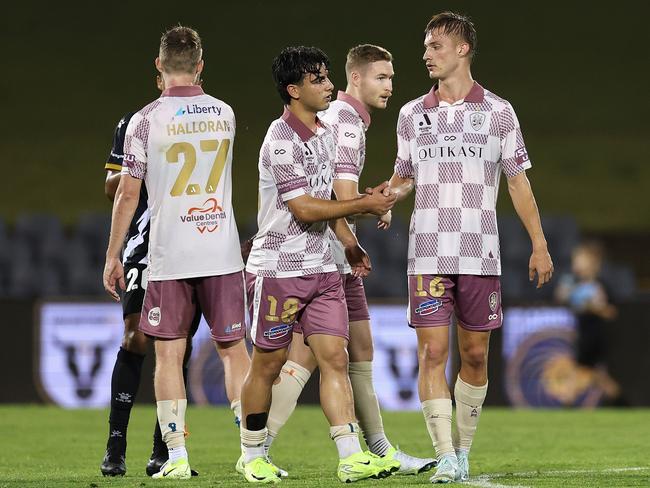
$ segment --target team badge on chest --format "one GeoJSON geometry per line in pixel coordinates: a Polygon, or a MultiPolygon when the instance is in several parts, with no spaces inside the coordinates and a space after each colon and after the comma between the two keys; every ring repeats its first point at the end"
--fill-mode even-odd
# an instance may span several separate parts
{"type": "Polygon", "coordinates": [[[485,121],[486,117],[484,113],[478,112],[474,112],[470,114],[470,123],[472,127],[475,131],[479,131],[482,127],[485,121]]]}

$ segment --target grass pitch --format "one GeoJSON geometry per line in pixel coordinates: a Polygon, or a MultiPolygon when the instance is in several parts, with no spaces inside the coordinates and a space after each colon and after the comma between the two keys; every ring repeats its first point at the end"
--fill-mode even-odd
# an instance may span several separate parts
{"type": "MultiPolygon", "coordinates": [[[[187,419],[191,434],[187,443],[192,467],[200,472],[200,476],[189,481],[153,481],[143,473],[150,450],[156,409],[139,405],[134,408],[128,437],[127,474],[124,478],[102,478],[99,469],[107,433],[107,410],[62,410],[56,407],[14,406],[0,408],[0,431],[4,436],[0,452],[0,487],[82,487],[89,488],[175,486],[200,487],[229,486],[248,486],[233,468],[239,453],[238,431],[227,408],[189,408],[187,419]]],[[[472,480],[462,485],[485,488],[532,487],[650,487],[650,410],[546,411],[530,411],[487,408],[483,414],[470,459],[472,480]]],[[[278,485],[288,487],[342,487],[335,476],[336,449],[328,437],[327,423],[317,407],[299,407],[272,448],[273,460],[290,472],[290,478],[278,485]]],[[[421,414],[417,413],[384,413],[384,420],[389,438],[409,453],[424,456],[433,454],[421,414]]],[[[427,485],[430,473],[417,476],[394,476],[384,480],[358,482],[359,486],[395,487],[427,485]]]]}

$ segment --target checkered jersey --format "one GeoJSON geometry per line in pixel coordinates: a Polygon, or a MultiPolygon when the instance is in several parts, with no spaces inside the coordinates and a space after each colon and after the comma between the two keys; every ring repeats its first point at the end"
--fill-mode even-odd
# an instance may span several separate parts
{"type": "Polygon", "coordinates": [[[284,115],[270,124],[260,151],[259,170],[260,174],[259,191],[258,229],[246,267],[247,271],[259,276],[285,278],[337,271],[329,246],[328,222],[304,223],[296,219],[290,211],[287,202],[302,195],[308,194],[315,198],[331,200],[334,165],[334,138],[331,128],[325,124],[320,124],[315,135],[286,109],[284,115]]]}
{"type": "Polygon", "coordinates": [[[434,87],[428,94],[408,103],[401,109],[397,127],[398,152],[395,164],[395,173],[402,178],[415,178],[415,205],[411,220],[409,236],[408,274],[450,274],[501,275],[499,243],[496,215],[496,202],[501,171],[510,178],[531,167],[517,117],[510,103],[476,84],[465,99],[451,105],[437,100],[434,87]]]}
{"type": "MultiPolygon", "coordinates": [[[[360,113],[347,100],[350,96],[344,97],[345,93],[339,93],[338,99],[331,103],[329,109],[321,114],[323,120],[331,125],[336,143],[334,163],[335,171],[334,179],[350,180],[358,183],[364,165],[366,148],[366,139],[365,134],[367,127],[360,113]]],[[[351,268],[346,259],[344,249],[342,245],[331,229],[329,229],[331,250],[338,269],[341,274],[351,273],[351,268]]],[[[356,224],[354,219],[348,219],[352,231],[356,233],[356,224]]]]}

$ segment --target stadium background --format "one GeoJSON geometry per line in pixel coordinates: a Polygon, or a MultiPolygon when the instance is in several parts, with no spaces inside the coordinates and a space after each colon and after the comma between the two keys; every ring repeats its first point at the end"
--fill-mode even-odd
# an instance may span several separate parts
{"type": "MultiPolygon", "coordinates": [[[[648,130],[649,98],[639,62],[645,46],[644,29],[649,7],[645,4],[589,5],[548,2],[524,5],[513,2],[400,3],[342,2],[304,5],[262,1],[197,4],[188,9],[170,2],[136,3],[123,8],[109,4],[91,11],[60,5],[46,13],[33,4],[15,2],[4,8],[4,24],[0,37],[6,52],[2,81],[2,153],[5,166],[0,213],[0,304],[3,329],[8,332],[13,346],[0,360],[0,367],[16,371],[0,398],[4,402],[42,401],[39,350],[42,301],[104,302],[97,264],[105,249],[94,247],[95,266],[85,269],[80,291],[64,283],[50,293],[37,287],[46,281],[31,252],[41,253],[47,227],[61,225],[63,251],[57,250],[69,276],[79,267],[74,246],[82,225],[106,228],[109,205],[103,193],[104,165],[115,124],[124,113],[138,108],[156,97],[154,60],[161,31],[179,21],[197,28],[204,42],[205,90],[234,106],[238,125],[234,162],[234,205],[243,238],[254,231],[257,200],[257,152],[269,122],[282,111],[270,77],[270,61],[282,47],[292,44],[317,45],[329,54],[332,61],[331,75],[337,89],[345,89],[343,64],[348,47],[365,42],[379,43],[393,52],[396,74],[393,96],[386,111],[374,114],[362,184],[375,184],[391,175],[395,149],[394,127],[400,106],[431,88],[422,63],[422,29],[432,12],[448,8],[471,14],[478,28],[479,44],[473,70],[475,78],[487,88],[509,99],[517,110],[534,168],[528,173],[546,223],[553,231],[553,250],[566,271],[572,246],[582,237],[597,237],[607,246],[614,284],[621,283],[621,314],[610,330],[610,364],[635,405],[650,405],[650,391],[637,371],[649,368],[645,353],[648,343],[650,272],[650,200],[647,196],[650,177],[648,130]],[[13,288],[17,278],[28,281],[24,288],[13,288]]],[[[511,252],[511,301],[505,306],[534,307],[543,314],[549,311],[551,288],[537,295],[525,282],[526,248],[507,247],[522,236],[502,182],[499,205],[500,225],[511,229],[503,243],[505,256],[511,252]]],[[[405,248],[405,223],[412,207],[408,202],[395,209],[395,227],[385,236],[362,229],[364,243],[375,256],[395,255],[405,248]]],[[[500,331],[493,340],[491,404],[511,402],[504,389],[506,353],[500,331]]],[[[403,304],[405,286],[383,278],[379,267],[369,287],[376,304],[403,304]]],[[[151,401],[151,388],[144,382],[139,401],[151,401]]],[[[393,274],[404,269],[397,259],[386,261],[393,274]]]]}

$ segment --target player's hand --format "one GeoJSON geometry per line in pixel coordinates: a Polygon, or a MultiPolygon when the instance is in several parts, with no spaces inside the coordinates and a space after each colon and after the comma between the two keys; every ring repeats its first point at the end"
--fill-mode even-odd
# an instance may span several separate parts
{"type": "Polygon", "coordinates": [[[534,250],[530,257],[529,266],[529,280],[532,282],[535,278],[535,274],[537,274],[538,280],[536,288],[541,288],[544,284],[549,282],[553,274],[554,268],[551,257],[546,248],[542,250],[534,250]]]}
{"type": "Polygon", "coordinates": [[[367,277],[371,270],[371,264],[369,256],[363,248],[357,243],[356,245],[345,248],[345,256],[352,269],[352,275],[356,277],[367,277]]]}
{"type": "Polygon", "coordinates": [[[253,241],[254,237],[251,237],[243,242],[240,247],[241,249],[241,255],[244,262],[245,263],[246,263],[253,246],[253,241]]]}
{"type": "Polygon", "coordinates": [[[379,217],[377,225],[377,228],[381,230],[386,230],[390,227],[392,218],[392,212],[389,210],[387,213],[382,216],[379,217]]]}
{"type": "Polygon", "coordinates": [[[371,189],[371,194],[366,189],[366,194],[362,198],[366,200],[364,203],[366,204],[366,212],[380,216],[386,214],[394,205],[396,201],[396,195],[392,194],[388,186],[388,182],[384,181],[383,183],[371,189]]]}
{"type": "Polygon", "coordinates": [[[122,291],[125,289],[124,270],[121,261],[117,258],[107,258],[103,275],[103,285],[108,294],[115,300],[119,302],[120,298],[116,288],[116,283],[122,291]]]}

